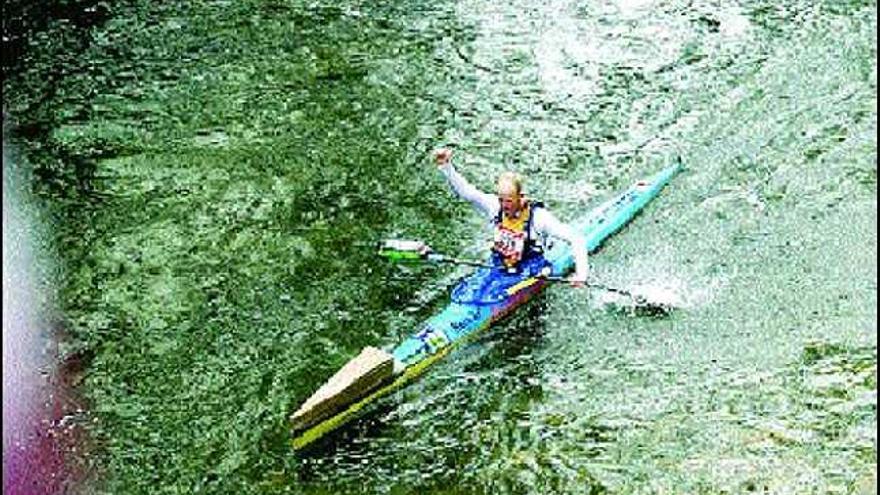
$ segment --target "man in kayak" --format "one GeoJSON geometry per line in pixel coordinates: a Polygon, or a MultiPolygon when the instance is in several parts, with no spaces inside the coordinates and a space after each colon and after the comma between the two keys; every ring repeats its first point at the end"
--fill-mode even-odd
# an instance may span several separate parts
{"type": "Polygon", "coordinates": [[[517,272],[525,267],[533,267],[541,265],[544,239],[548,236],[565,240],[570,244],[575,262],[575,273],[568,279],[573,286],[582,287],[586,282],[588,274],[588,252],[584,238],[568,225],[560,221],[540,203],[526,198],[522,190],[522,181],[518,175],[512,172],[503,172],[498,179],[495,195],[480,191],[455,170],[451,163],[452,151],[445,147],[434,152],[436,164],[458,196],[470,202],[491,221],[494,229],[493,264],[510,272],[517,272]]]}

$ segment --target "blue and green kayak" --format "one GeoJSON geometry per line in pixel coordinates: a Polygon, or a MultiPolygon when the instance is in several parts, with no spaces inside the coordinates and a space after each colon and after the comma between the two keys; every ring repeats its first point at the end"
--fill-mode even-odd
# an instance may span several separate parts
{"type": "MultiPolygon", "coordinates": [[[[419,329],[389,352],[368,348],[375,354],[385,356],[386,360],[377,364],[372,379],[361,381],[356,392],[347,391],[341,394],[342,398],[305,421],[299,415],[306,405],[294,415],[293,447],[301,449],[362,414],[367,406],[410,382],[464,341],[503,318],[543,289],[548,283],[546,276],[549,267],[551,278],[564,276],[573,269],[574,259],[567,243],[557,243],[544,253],[543,258],[532,259],[518,274],[510,274],[503,270],[494,268],[479,268],[459,282],[453,291],[450,303],[441,311],[424,322],[419,329]]],[[[595,251],[603,241],[620,229],[651,201],[682,167],[677,162],[649,178],[637,181],[629,188],[595,208],[571,225],[583,234],[589,251],[595,251]]],[[[328,388],[338,392],[342,387],[328,383],[316,395],[328,388]]],[[[346,368],[359,368],[355,363],[346,368]]],[[[344,375],[352,370],[339,370],[344,375]]]]}

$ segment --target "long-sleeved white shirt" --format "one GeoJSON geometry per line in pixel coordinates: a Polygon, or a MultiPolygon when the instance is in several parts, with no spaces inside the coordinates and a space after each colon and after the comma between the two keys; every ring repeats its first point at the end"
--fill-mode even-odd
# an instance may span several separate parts
{"type": "MultiPolygon", "coordinates": [[[[570,244],[575,263],[575,279],[585,281],[588,274],[588,252],[584,238],[568,225],[560,221],[547,208],[537,208],[533,212],[529,235],[533,239],[540,239],[544,236],[550,236],[564,240],[570,244]]],[[[456,171],[450,162],[439,168],[448,181],[453,191],[460,197],[468,201],[478,210],[491,220],[496,219],[500,209],[500,203],[497,196],[480,191],[456,171]]]]}

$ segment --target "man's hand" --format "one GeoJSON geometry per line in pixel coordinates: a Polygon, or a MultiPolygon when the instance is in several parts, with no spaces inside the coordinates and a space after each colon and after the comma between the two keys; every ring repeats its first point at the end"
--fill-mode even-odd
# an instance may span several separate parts
{"type": "Polygon", "coordinates": [[[434,151],[434,158],[437,166],[441,167],[447,164],[451,158],[452,154],[452,150],[448,148],[441,148],[434,151]]]}

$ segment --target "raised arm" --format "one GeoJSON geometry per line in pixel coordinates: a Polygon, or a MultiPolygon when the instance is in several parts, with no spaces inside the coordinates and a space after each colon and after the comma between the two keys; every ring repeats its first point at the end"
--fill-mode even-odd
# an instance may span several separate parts
{"type": "Polygon", "coordinates": [[[499,208],[499,202],[496,196],[481,191],[471,184],[453,168],[451,161],[452,151],[448,149],[439,149],[434,154],[435,160],[439,169],[447,179],[453,191],[461,198],[469,202],[486,216],[492,218],[497,215],[499,208]]]}

